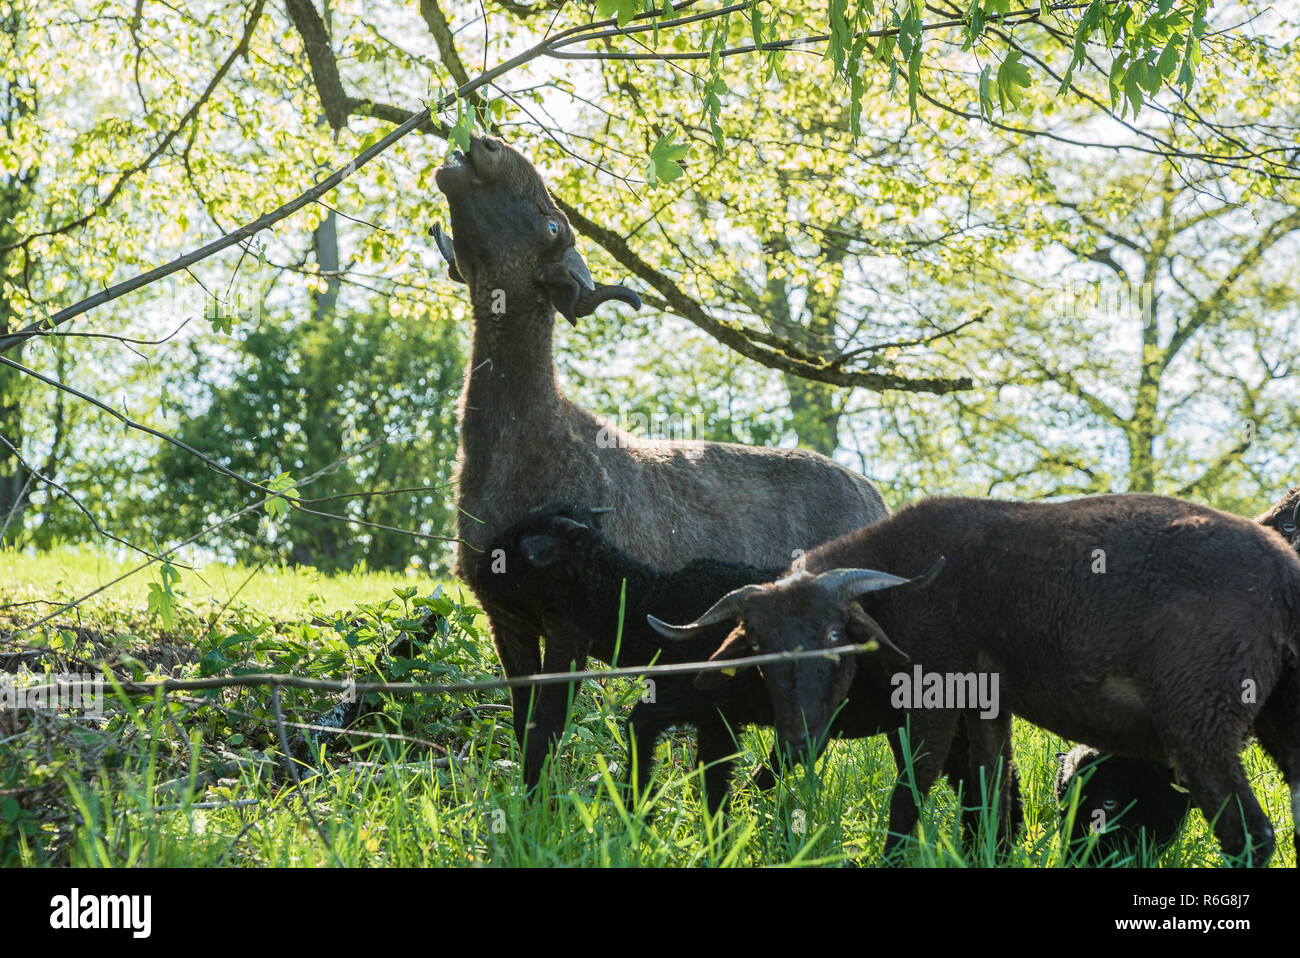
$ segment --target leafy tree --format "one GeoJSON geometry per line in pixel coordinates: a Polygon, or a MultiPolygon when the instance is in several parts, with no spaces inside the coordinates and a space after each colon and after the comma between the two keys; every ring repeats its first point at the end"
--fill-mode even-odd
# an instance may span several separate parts
{"type": "MultiPolygon", "coordinates": [[[[1211,490],[1277,482],[1288,366],[1268,346],[1289,320],[1277,265],[1292,247],[1283,234],[1232,282],[1233,319],[1206,288],[1184,294],[1162,279],[1156,347],[1169,347],[1177,311],[1195,299],[1217,308],[1171,356],[1137,416],[1128,409],[1119,317],[1048,321],[1008,277],[1053,275],[1068,263],[1106,273],[1080,209],[1142,243],[1159,203],[1146,182],[1207,183],[1250,216],[1284,216],[1295,177],[1296,27],[1283,12],[1241,7],[1270,28],[1252,35],[1200,0],[928,6],[909,0],[669,11],[641,20],[641,3],[600,0],[593,8],[623,25],[588,29],[592,4],[439,4],[362,11],[299,0],[215,4],[199,13],[142,6],[129,19],[99,0],[75,11],[27,6],[12,25],[4,78],[32,107],[6,113],[4,187],[25,170],[21,197],[6,193],[0,263],[5,328],[16,328],[285,202],[318,170],[338,168],[406,118],[413,105],[438,98],[546,35],[565,41],[459,98],[317,201],[189,269],[207,304],[178,311],[176,285],[152,285],[78,320],[77,330],[162,338],[183,318],[208,317],[140,359],[105,341],[38,337],[23,348],[26,362],[170,430],[183,421],[182,437],[251,478],[302,477],[358,418],[352,383],[411,383],[407,342],[428,357],[453,355],[452,341],[421,339],[465,310],[420,239],[442,208],[431,177],[445,145],[485,126],[521,143],[571,207],[595,272],[631,275],[655,310],[621,322],[596,318],[560,338],[561,364],[598,409],[701,413],[704,435],[855,451],[866,472],[892,480],[899,500],[925,489],[1035,495],[1109,487],[1211,490]],[[1223,449],[1187,433],[1186,409],[1238,423],[1248,411],[1244,400],[1207,413],[1202,382],[1258,394],[1259,441],[1214,472],[1223,449]],[[229,299],[258,258],[274,276],[262,327],[250,335],[229,299]],[[1108,378],[1109,420],[1060,384],[1067,373],[1108,378]],[[1123,169],[1130,180],[1113,188],[1142,214],[1127,221],[1120,201],[1065,190],[1058,177],[1099,184],[1123,169]],[[334,283],[382,297],[325,310],[334,283]],[[1267,383],[1243,356],[1253,335],[1275,378],[1267,383]],[[341,257],[321,256],[320,229],[335,224],[341,257]],[[1098,344],[1080,358],[1069,339],[1088,331],[1098,344]],[[362,337],[352,356],[320,344],[362,337]],[[330,382],[352,397],[340,406],[324,401],[330,382]],[[315,316],[297,318],[311,287],[315,316]],[[365,345],[391,336],[392,355],[365,345]],[[602,367],[616,351],[633,367],[602,367]],[[393,330],[372,329],[386,310],[393,330]]],[[[23,380],[18,448],[105,517],[142,516],[165,539],[209,509],[248,501],[238,485],[197,465],[167,467],[181,480],[177,509],[150,469],[177,456],[105,426],[84,404],[23,380]]],[[[241,553],[390,562],[363,532],[294,510],[273,547],[255,547],[252,525],[241,529],[241,553]]],[[[41,543],[89,534],[88,520],[60,495],[36,492],[26,518],[41,543]]],[[[1207,281],[1242,244],[1209,223],[1171,244],[1171,263],[1205,260],[1207,281]]],[[[365,460],[352,478],[363,485],[379,474],[380,462],[365,460]]],[[[0,377],[0,405],[12,422],[15,391],[0,377]]],[[[410,503],[398,525],[434,520],[410,503]]],[[[0,483],[20,472],[0,450],[0,483]]],[[[1138,266],[1118,247],[1113,258],[1132,273],[1138,266]]],[[[431,462],[448,469],[451,440],[431,462]]]]}
{"type": "MultiPolygon", "coordinates": [[[[455,455],[455,402],[461,375],[460,331],[451,323],[399,320],[377,311],[331,313],[298,323],[264,321],[242,341],[240,367],[229,382],[205,379],[206,409],[186,420],[178,436],[239,473],[263,479],[286,473],[297,479],[314,473],[348,452],[375,440],[383,441],[299,490],[310,509],[432,536],[446,536],[453,527],[449,478],[455,455]]],[[[336,570],[363,564],[370,569],[402,569],[415,554],[442,566],[449,556],[437,540],[416,540],[404,532],[362,527],[293,508],[274,518],[254,513],[225,527],[208,544],[231,551],[244,561],[282,560],[336,570]]],[[[162,487],[156,501],[142,511],[161,539],[194,534],[214,516],[231,513],[253,501],[249,494],[180,449],[168,446],[157,455],[156,468],[162,487]]]]}

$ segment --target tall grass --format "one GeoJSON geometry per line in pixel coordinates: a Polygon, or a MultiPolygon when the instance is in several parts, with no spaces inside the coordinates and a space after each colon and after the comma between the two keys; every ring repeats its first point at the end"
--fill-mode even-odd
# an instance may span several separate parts
{"type": "MultiPolygon", "coordinates": [[[[520,782],[519,752],[503,693],[379,698],[360,727],[377,734],[336,743],[300,767],[302,784],[285,775],[278,733],[265,691],[239,689],[202,698],[116,699],[104,720],[33,714],[0,732],[0,865],[168,866],[230,864],[244,866],[708,866],[881,864],[896,769],[885,738],[832,743],[817,765],[788,770],[774,790],[760,793],[744,777],[768,753],[772,732],[751,730],[739,736],[740,763],[729,811],[710,818],[703,809],[692,732],[672,731],[658,746],[656,770],[636,808],[621,783],[627,758],[623,719],[642,688],[631,681],[588,682],[578,692],[555,764],[535,796],[526,796],[520,782]]],[[[178,674],[221,674],[250,670],[454,681],[498,674],[495,657],[474,610],[450,596],[423,601],[433,585],[428,579],[374,575],[321,576],[305,571],[209,568],[181,574],[185,609],[166,641],[191,644],[196,655],[178,674]],[[386,650],[403,634],[416,640],[415,656],[393,658],[386,650]]],[[[1026,824],[1010,850],[999,849],[989,813],[974,844],[963,839],[959,800],[944,782],[923,796],[918,826],[894,864],[922,867],[1059,867],[1067,864],[1053,784],[1060,739],[1018,720],[1013,732],[1026,824]]],[[[89,553],[63,552],[44,557],[0,555],[0,602],[86,590],[123,567],[89,553]]],[[[1246,772],[1279,834],[1274,866],[1293,864],[1288,791],[1272,764],[1253,746],[1245,752],[1246,772]]],[[[1146,852],[1111,865],[1215,866],[1224,862],[1202,816],[1194,811],[1184,832],[1158,863],[1146,852]]],[[[148,579],[120,586],[100,607],[104,618],[131,618],[146,643],[161,636],[144,612],[148,579]]],[[[65,620],[17,643],[9,630],[42,613],[24,606],[4,613],[15,621],[0,627],[0,652],[20,648],[53,650],[65,620]]],[[[289,721],[313,721],[334,699],[285,689],[284,710],[289,721]]],[[[58,645],[60,655],[73,655],[88,629],[58,645]]],[[[988,805],[984,796],[962,796],[961,802],[988,805]]]]}

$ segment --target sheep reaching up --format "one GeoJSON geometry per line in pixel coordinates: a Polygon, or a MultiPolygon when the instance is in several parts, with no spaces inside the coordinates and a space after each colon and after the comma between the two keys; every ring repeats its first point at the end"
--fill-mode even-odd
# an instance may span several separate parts
{"type": "MultiPolygon", "coordinates": [[[[639,307],[639,297],[625,286],[596,284],[577,249],[574,233],[535,169],[518,151],[496,139],[474,136],[467,152],[454,152],[435,177],[450,210],[452,234],[435,236],[452,278],[466,284],[474,316],[473,343],[459,408],[460,446],[456,471],[459,545],[456,571],[481,601],[506,675],[566,670],[581,659],[579,638],[552,630],[546,633],[546,660],[541,657],[541,623],[491,602],[479,577],[480,558],[492,539],[531,509],[558,500],[615,507],[603,526],[610,539],[637,559],[668,570],[707,556],[763,567],[787,565],[796,554],[886,515],[884,502],[871,482],[812,452],[693,441],[672,442],[636,437],[562,396],[551,355],[556,312],[573,323],[611,300],[639,307]]],[[[566,689],[544,687],[513,693],[515,730],[522,743],[528,722],[535,723],[523,761],[525,783],[536,784],[551,743],[563,725],[566,689]]]]}

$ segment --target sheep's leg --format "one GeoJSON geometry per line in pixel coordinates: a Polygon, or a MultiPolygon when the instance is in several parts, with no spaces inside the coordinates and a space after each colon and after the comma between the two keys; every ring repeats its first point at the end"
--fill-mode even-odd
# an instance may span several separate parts
{"type": "Polygon", "coordinates": [[[1019,825],[1019,793],[1011,747],[1011,714],[1005,712],[994,718],[983,718],[976,712],[968,712],[958,726],[953,745],[954,752],[961,742],[966,742],[970,797],[975,799],[976,805],[963,810],[963,823],[969,841],[975,838],[982,815],[979,803],[986,799],[993,801],[997,824],[997,848],[1002,854],[1009,850],[1011,839],[1019,825]],[[996,782],[996,789],[993,795],[985,794],[996,782]]]}
{"type": "Polygon", "coordinates": [[[661,697],[661,702],[639,702],[632,710],[628,718],[627,731],[629,740],[628,765],[623,782],[629,787],[633,808],[638,804],[641,784],[648,784],[652,777],[655,763],[654,754],[657,743],[665,728],[675,720],[675,715],[667,708],[661,697]]]}
{"type": "MultiPolygon", "coordinates": [[[[973,796],[978,796],[978,780],[972,777],[972,769],[970,757],[970,743],[964,721],[959,721],[955,728],[954,735],[943,770],[950,787],[960,801],[963,837],[967,843],[973,845],[977,835],[980,816],[978,807],[971,804],[973,796]]],[[[889,742],[900,771],[904,768],[901,762],[901,745],[897,729],[889,734],[889,742]]]]}
{"type": "MultiPolygon", "coordinates": [[[[1251,790],[1240,759],[1241,746],[1251,725],[1268,704],[1252,709],[1214,682],[1224,680],[1200,673],[1201,684],[1158,687],[1148,707],[1160,741],[1166,743],[1178,773],[1184,780],[1196,804],[1211,823],[1225,856],[1241,861],[1250,839],[1250,865],[1266,864],[1275,847],[1274,829],[1251,790]]],[[[1254,670],[1261,687],[1270,688],[1269,697],[1278,691],[1279,679],[1285,680],[1286,672],[1268,674],[1271,664],[1266,662],[1254,670]]]]}
{"type": "MultiPolygon", "coordinates": [[[[489,622],[494,643],[506,677],[511,678],[541,672],[540,642],[535,635],[529,638],[522,633],[511,629],[493,618],[489,622]]],[[[511,688],[512,716],[517,742],[521,751],[526,756],[532,716],[535,706],[535,686],[511,688]]],[[[524,784],[530,788],[537,784],[540,774],[540,768],[533,771],[525,760],[524,769],[524,784]],[[536,771],[536,775],[530,779],[529,772],[536,771]]]]}
{"type": "Polygon", "coordinates": [[[1272,824],[1262,810],[1250,787],[1239,758],[1234,752],[1242,740],[1239,732],[1235,737],[1175,750],[1173,758],[1177,767],[1186,780],[1193,798],[1208,820],[1212,821],[1215,834],[1225,854],[1231,858],[1240,859],[1246,851],[1247,831],[1251,841],[1251,860],[1247,864],[1264,865],[1272,854],[1275,842],[1272,824]],[[1233,756],[1225,768],[1221,758],[1216,764],[1214,758],[1223,756],[1225,750],[1233,756]]]}
{"type": "Polygon", "coordinates": [[[883,854],[888,857],[901,848],[913,831],[919,818],[920,803],[947,764],[959,717],[958,713],[947,710],[937,710],[926,713],[906,712],[910,725],[909,744],[914,753],[911,763],[911,776],[907,774],[906,757],[903,753],[901,739],[895,732],[890,735],[890,741],[899,769],[899,775],[891,795],[889,825],[883,854]]]}
{"type": "MultiPolygon", "coordinates": [[[[570,703],[577,692],[578,682],[566,682],[537,686],[532,707],[527,739],[524,749],[524,779],[530,787],[540,781],[543,766],[558,746],[566,723],[570,703]]],[[[583,668],[587,658],[585,644],[568,636],[564,632],[552,629],[547,631],[545,655],[541,670],[546,673],[561,673],[583,668]]]]}
{"type": "Polygon", "coordinates": [[[735,743],[731,731],[716,712],[708,717],[700,720],[697,727],[698,741],[697,762],[704,767],[702,789],[707,813],[712,816],[729,803],[730,791],[730,779],[734,763],[735,743]]]}
{"type": "Polygon", "coordinates": [[[1003,771],[1007,784],[1007,796],[1008,806],[1005,818],[1008,842],[1013,843],[1024,827],[1024,815],[1023,800],[1019,782],[1018,771],[1015,763],[1011,736],[1008,731],[1003,743],[1003,771]]]}
{"type": "Polygon", "coordinates": [[[1261,746],[1277,765],[1289,785],[1293,826],[1293,844],[1296,855],[1296,865],[1300,868],[1300,668],[1288,667],[1255,721],[1255,731],[1261,746]]]}
{"type": "Polygon", "coordinates": [[[777,771],[780,767],[781,760],[779,748],[774,744],[771,749],[765,763],[755,768],[750,778],[750,782],[756,789],[764,791],[774,788],[777,783],[777,771]]]}

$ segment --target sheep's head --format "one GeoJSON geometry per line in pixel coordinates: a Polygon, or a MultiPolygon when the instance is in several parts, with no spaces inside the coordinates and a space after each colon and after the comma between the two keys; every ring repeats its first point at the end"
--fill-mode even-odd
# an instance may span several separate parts
{"type": "Polygon", "coordinates": [[[1139,847],[1143,836],[1157,850],[1175,838],[1189,811],[1190,795],[1176,783],[1172,770],[1160,763],[1116,755],[1108,755],[1082,744],[1065,753],[1057,753],[1058,769],[1055,790],[1062,819],[1066,818],[1071,803],[1070,788],[1078,786],[1080,793],[1070,839],[1075,851],[1082,851],[1092,831],[1102,832],[1098,840],[1099,860],[1114,853],[1130,854],[1139,847]]]}
{"type": "MultiPolygon", "coordinates": [[[[908,659],[858,601],[865,595],[884,590],[928,585],[944,565],[942,557],[929,572],[912,580],[873,570],[835,569],[816,575],[801,570],[771,584],[746,586],[723,597],[693,623],[675,627],[650,617],[650,624],[665,638],[688,639],[710,624],[737,618],[738,624],[709,661],[722,661],[757,655],[874,643],[904,660],[908,659]]],[[[760,667],[773,704],[778,744],[797,760],[823,740],[857,673],[858,656],[840,655],[771,663],[760,667]]],[[[702,673],[696,684],[705,689],[725,679],[725,673],[702,673]]]]}
{"type": "Polygon", "coordinates": [[[1296,551],[1300,553],[1300,485],[1291,489],[1282,499],[1269,510],[1258,517],[1256,521],[1278,531],[1296,551]]]}
{"type": "Polygon", "coordinates": [[[540,301],[548,302],[572,323],[609,299],[618,299],[638,309],[642,303],[636,293],[620,285],[596,285],[575,244],[574,233],[535,168],[516,150],[496,138],[473,136],[469,152],[454,151],[436,175],[437,186],[448,198],[453,236],[447,237],[436,225],[431,231],[446,262],[451,279],[468,284],[476,298],[488,302],[503,301],[504,311],[493,308],[493,314],[510,315],[521,305],[513,300],[523,297],[529,310],[540,301]]]}
{"type": "MultiPolygon", "coordinates": [[[[604,544],[600,524],[609,508],[584,508],[565,503],[553,503],[532,510],[493,540],[481,558],[477,580],[482,590],[500,601],[509,602],[512,597],[524,598],[532,605],[548,598],[547,586],[571,574],[575,562],[584,566],[604,544]]],[[[565,599],[565,593],[556,594],[557,601],[565,599]]]]}

